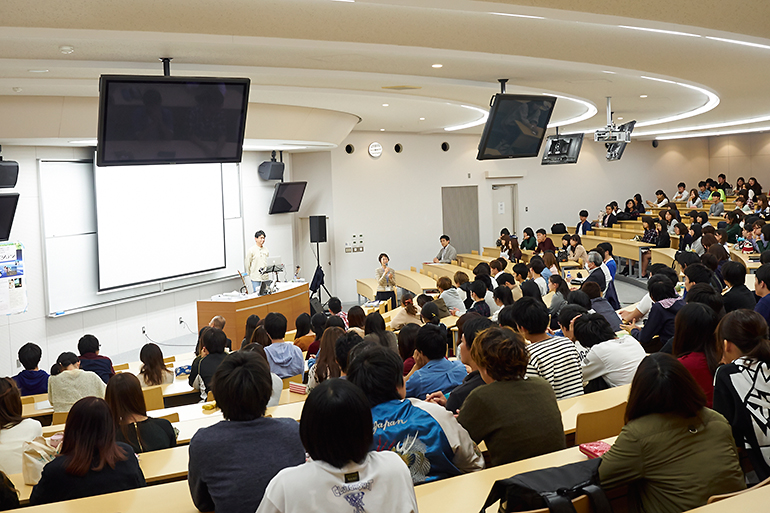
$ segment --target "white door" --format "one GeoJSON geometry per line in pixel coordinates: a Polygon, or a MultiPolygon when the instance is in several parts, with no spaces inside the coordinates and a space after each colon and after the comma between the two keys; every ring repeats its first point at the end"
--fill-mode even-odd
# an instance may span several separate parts
{"type": "Polygon", "coordinates": [[[516,185],[492,185],[492,207],[493,211],[492,215],[494,232],[495,237],[499,236],[500,232],[503,228],[507,228],[511,233],[517,233],[516,222],[514,213],[516,190],[516,185]]]}

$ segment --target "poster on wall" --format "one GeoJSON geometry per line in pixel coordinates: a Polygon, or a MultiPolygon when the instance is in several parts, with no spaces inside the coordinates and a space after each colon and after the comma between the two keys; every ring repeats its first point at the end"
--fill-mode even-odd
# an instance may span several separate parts
{"type": "Polygon", "coordinates": [[[4,242],[0,244],[0,314],[4,314],[8,315],[21,313],[26,311],[28,302],[27,297],[27,288],[26,279],[24,275],[23,256],[23,244],[16,242],[4,242]]]}

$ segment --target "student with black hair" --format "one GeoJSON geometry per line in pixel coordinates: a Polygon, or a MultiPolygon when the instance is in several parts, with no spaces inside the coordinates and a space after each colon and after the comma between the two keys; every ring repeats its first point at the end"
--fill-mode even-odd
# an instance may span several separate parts
{"type": "MultiPolygon", "coordinates": [[[[398,333],[398,350],[403,362],[403,375],[407,376],[415,365],[414,356],[416,337],[421,325],[411,323],[404,326],[398,333]]],[[[460,320],[468,316],[464,314],[456,323],[461,326],[460,320]]],[[[474,317],[477,317],[477,314],[469,314],[474,317]]]]}
{"type": "Polygon", "coordinates": [[[457,418],[458,422],[465,428],[476,443],[484,442],[488,448],[490,464],[496,466],[559,450],[565,448],[565,439],[561,417],[554,392],[549,383],[539,376],[527,376],[528,354],[524,339],[521,335],[508,328],[492,327],[478,334],[471,350],[471,354],[486,385],[475,389],[467,398],[457,418]]]}
{"type": "Polygon", "coordinates": [[[548,291],[547,280],[542,275],[545,269],[545,265],[542,259],[536,259],[534,258],[530,260],[529,269],[529,278],[539,287],[541,296],[547,295],[548,291]]]}
{"type": "Polygon", "coordinates": [[[351,332],[347,332],[346,334],[336,340],[335,345],[335,358],[340,368],[342,377],[346,375],[349,362],[349,356],[352,349],[365,341],[357,333],[351,332]]]}
{"type": "Polygon", "coordinates": [[[536,233],[537,241],[537,246],[535,250],[535,254],[541,254],[547,251],[557,252],[555,246],[549,237],[547,237],[547,231],[543,228],[539,228],[536,233]]]}
{"type": "Polygon", "coordinates": [[[591,307],[590,309],[604,317],[609,324],[614,332],[620,330],[621,319],[614,309],[605,298],[601,297],[601,290],[599,289],[599,285],[594,282],[586,282],[582,285],[580,290],[586,294],[589,298],[591,307]]]}
{"type": "Polygon", "coordinates": [[[699,303],[710,307],[716,314],[719,320],[725,315],[724,306],[723,298],[722,294],[717,291],[709,284],[700,283],[692,286],[685,299],[685,303],[699,303]]]}
{"type": "Polygon", "coordinates": [[[106,384],[115,373],[111,360],[107,357],[99,354],[100,344],[98,340],[94,335],[86,334],[80,338],[78,343],[79,359],[81,363],[81,369],[87,371],[95,372],[106,384]]]}
{"type": "Polygon", "coordinates": [[[656,353],[646,357],[639,366],[632,382],[625,416],[626,423],[610,450],[603,455],[599,470],[602,487],[608,489],[624,485],[629,487],[628,499],[630,511],[663,512],[681,512],[705,505],[710,496],[734,492],[745,488],[744,476],[739,463],[736,446],[725,419],[705,406],[706,400],[702,391],[685,367],[670,355],[656,353]]]}
{"type": "Polygon", "coordinates": [[[315,336],[315,340],[308,346],[307,353],[308,360],[311,356],[315,356],[319,350],[321,337],[326,326],[327,316],[323,313],[315,313],[311,318],[311,322],[312,330],[315,336]]]}
{"type": "Polygon", "coordinates": [[[554,293],[552,294],[550,306],[548,306],[549,315],[551,316],[551,327],[555,329],[557,323],[556,318],[561,308],[567,304],[567,298],[570,292],[567,282],[560,275],[552,275],[549,280],[549,291],[554,293]]]}
{"type": "Polygon", "coordinates": [[[574,233],[570,238],[568,253],[568,260],[574,262],[583,261],[583,265],[588,260],[588,256],[587,252],[582,244],[582,240],[580,235],[574,233]]]}
{"type": "Polygon", "coordinates": [[[592,310],[590,298],[588,296],[584,291],[580,290],[574,290],[569,293],[567,297],[567,304],[576,304],[588,310],[592,310]]]}
{"type": "Polygon", "coordinates": [[[374,439],[370,442],[372,450],[398,453],[408,467],[415,485],[483,469],[483,458],[468,434],[455,420],[452,413],[438,404],[409,397],[400,370],[400,359],[395,355],[376,347],[363,349],[350,363],[348,381],[361,389],[369,404],[374,426],[374,439]],[[413,454],[418,447],[421,454],[413,454]]]}
{"type": "Polygon", "coordinates": [[[575,345],[567,337],[553,337],[546,333],[549,318],[547,309],[543,303],[531,298],[524,297],[510,306],[510,312],[515,328],[523,337],[529,341],[529,363],[527,369],[527,376],[540,376],[552,385],[557,399],[583,395],[582,378],[579,365],[579,356],[575,345]]]}
{"type": "Polygon", "coordinates": [[[685,223],[679,222],[674,225],[674,235],[677,235],[679,239],[677,249],[681,251],[685,251],[687,247],[691,244],[692,238],[689,233],[689,230],[685,223]]]}
{"type": "MultiPolygon", "coordinates": [[[[653,302],[647,322],[641,330],[637,328],[631,329],[631,334],[649,351],[656,350],[666,341],[674,335],[674,320],[676,315],[684,305],[684,301],[677,294],[670,280],[663,276],[657,275],[650,278],[647,289],[653,302]],[[650,345],[655,336],[659,336],[660,344],[656,349],[650,345]]],[[[630,329],[628,325],[623,329],[630,329]]]]}
{"type": "Polygon", "coordinates": [[[485,300],[485,298],[487,291],[485,284],[480,280],[476,280],[471,285],[471,296],[473,303],[471,307],[466,312],[475,312],[485,317],[489,317],[491,314],[491,310],[485,300]]]}
{"type": "Polygon", "coordinates": [[[201,336],[202,348],[199,356],[197,356],[191,365],[191,372],[187,382],[195,389],[200,391],[201,399],[205,400],[211,385],[211,380],[216,370],[226,356],[225,351],[227,337],[223,331],[217,328],[206,327],[201,336]]]}
{"type": "Polygon", "coordinates": [[[727,314],[718,325],[717,340],[723,352],[722,362],[729,362],[716,370],[714,384],[714,409],[725,417],[732,427],[732,433],[737,444],[746,450],[756,476],[752,476],[751,482],[766,480],[770,475],[770,454],[766,451],[770,443],[770,433],[767,428],[770,423],[770,345],[767,324],[759,313],[744,309],[740,309],[727,314]]]}
{"type": "MultiPolygon", "coordinates": [[[[507,286],[511,290],[514,301],[515,301],[522,297],[522,293],[517,279],[514,275],[510,273],[505,272],[498,275],[497,278],[499,285],[507,286]]],[[[526,274],[528,271],[526,264],[520,264],[523,265],[523,271],[525,275],[522,279],[523,282],[526,278],[526,274]]],[[[520,265],[519,263],[514,265],[520,265]]]]}
{"type": "Polygon", "coordinates": [[[442,248],[437,255],[433,260],[434,263],[450,264],[452,261],[457,259],[457,252],[455,248],[450,244],[450,237],[445,234],[440,236],[440,243],[442,248]]]}
{"type": "Polygon", "coordinates": [[[105,393],[106,386],[99,376],[93,372],[80,369],[81,362],[73,352],[64,352],[57,357],[57,362],[52,366],[51,375],[48,381],[48,399],[55,412],[67,412],[76,402],[85,397],[92,396],[103,398],[105,393]]]}
{"type": "Polygon", "coordinates": [[[608,242],[603,242],[597,245],[597,247],[600,251],[601,256],[602,255],[604,263],[610,272],[611,277],[614,281],[617,271],[617,264],[614,258],[613,249],[612,244],[608,242]]]}
{"type": "Polygon", "coordinates": [[[578,355],[579,361],[582,361],[587,351],[577,340],[574,333],[574,323],[579,316],[589,313],[587,309],[577,304],[566,304],[561,310],[558,317],[559,330],[554,334],[558,336],[560,335],[568,338],[575,343],[578,350],[578,355]]]}
{"type": "Polygon", "coordinates": [[[729,261],[722,264],[721,273],[726,285],[728,288],[722,295],[724,307],[726,313],[743,308],[754,310],[756,303],[755,294],[745,286],[746,269],[741,263],[733,261],[729,261]]]}
{"type": "MultiPolygon", "coordinates": [[[[342,306],[341,300],[336,297],[331,297],[329,300],[327,305],[332,316],[336,316],[342,319],[344,324],[344,328],[343,329],[347,330],[349,326],[347,318],[347,313],[343,311],[342,306]]],[[[391,308],[395,308],[394,304],[391,308]]]]}
{"type": "Polygon", "coordinates": [[[441,390],[428,395],[427,400],[441,405],[454,414],[458,413],[468,395],[474,389],[484,384],[476,363],[471,356],[471,352],[474,340],[479,333],[495,325],[492,321],[474,314],[467,314],[458,320],[457,325],[463,327],[459,335],[460,341],[457,347],[460,361],[471,369],[470,373],[464,378],[462,384],[455,388],[448,397],[441,390]]]}
{"type": "Polygon", "coordinates": [[[499,309],[493,313],[490,317],[491,321],[497,322],[497,318],[500,310],[505,306],[510,305],[514,302],[512,293],[510,289],[506,286],[497,286],[493,293],[493,297],[495,302],[499,309]]]}
{"type": "Polygon", "coordinates": [[[574,233],[578,235],[585,235],[591,231],[591,224],[588,220],[589,214],[587,210],[581,210],[579,213],[580,222],[577,225],[574,233]]]}
{"type": "Polygon", "coordinates": [[[193,503],[201,511],[224,511],[238,513],[253,513],[258,507],[269,482],[282,469],[302,464],[306,460],[299,434],[299,425],[293,419],[265,417],[266,408],[272,392],[272,380],[267,362],[255,353],[239,351],[228,355],[216,371],[212,380],[212,391],[225,419],[209,427],[200,428],[191,439],[189,449],[188,482],[193,503]]]}
{"type": "Polygon", "coordinates": [[[271,371],[281,378],[286,378],[302,374],[304,370],[303,356],[301,349],[290,342],[284,342],[287,325],[287,321],[283,314],[276,312],[271,312],[265,318],[264,327],[272,342],[270,345],[265,348],[271,371]]]}
{"type": "MultiPolygon", "coordinates": [[[[589,387],[593,380],[602,379],[600,386],[593,385],[596,390],[630,384],[639,364],[645,356],[645,351],[636,339],[628,335],[618,338],[615,330],[601,314],[589,314],[578,317],[574,323],[574,332],[576,340],[584,347],[589,350],[581,362],[581,369],[584,382],[589,382],[589,387]]],[[[595,391],[586,386],[586,392],[595,391]]]]}
{"type": "Polygon", "coordinates": [[[706,406],[711,408],[713,403],[713,385],[715,372],[720,363],[722,349],[717,346],[716,332],[719,318],[712,308],[703,303],[688,302],[679,312],[675,320],[675,332],[672,347],[672,354],[686,367],[703,391],[706,397],[706,406]]]}
{"type": "Polygon", "coordinates": [[[770,325],[770,264],[763,264],[755,273],[755,285],[754,290],[756,294],[760,298],[757,302],[754,310],[764,317],[766,321],[770,325]]]}
{"type": "MultiPolygon", "coordinates": [[[[402,309],[391,318],[390,324],[391,330],[399,330],[406,325],[410,323],[414,323],[421,326],[424,323],[420,317],[418,309],[414,304],[415,296],[409,292],[403,292],[401,299],[401,303],[402,309]]],[[[449,279],[444,277],[447,281],[449,279]]]]}
{"type": "Polygon", "coordinates": [[[673,202],[680,201],[684,201],[687,199],[687,195],[686,184],[683,182],[679,182],[677,186],[677,191],[674,195],[672,199],[673,202]]]}
{"type": "Polygon", "coordinates": [[[20,373],[12,377],[18,387],[22,396],[41,394],[47,393],[49,374],[43,370],[38,369],[39,363],[42,356],[42,349],[36,344],[29,342],[20,347],[18,354],[18,358],[24,369],[20,373]]]}
{"type": "Polygon", "coordinates": [[[522,240],[520,244],[521,250],[535,250],[537,246],[537,241],[535,237],[535,234],[531,227],[526,227],[523,231],[522,240]]]}
{"type": "Polygon", "coordinates": [[[39,420],[22,417],[22,402],[20,392],[11,378],[3,377],[0,380],[0,470],[7,475],[22,474],[22,465],[24,446],[25,442],[32,442],[35,438],[44,436],[39,420]]]}
{"type": "Polygon", "coordinates": [[[713,272],[707,267],[701,263],[695,263],[697,264],[688,265],[684,270],[685,277],[684,282],[685,289],[689,291],[689,290],[694,284],[701,283],[711,284],[713,276],[713,272]]]}
{"type": "Polygon", "coordinates": [[[420,328],[416,338],[414,355],[415,365],[410,376],[407,377],[406,388],[406,397],[412,397],[424,399],[430,394],[437,391],[448,393],[461,384],[467,373],[464,365],[458,361],[451,361],[445,358],[447,351],[447,334],[445,328],[431,324],[427,324],[420,328]]]}
{"type": "Polygon", "coordinates": [[[372,452],[372,416],[362,391],[344,380],[332,380],[324,383],[310,394],[303,409],[299,426],[301,440],[311,459],[299,466],[282,470],[271,481],[257,510],[258,513],[289,513],[309,511],[320,513],[336,513],[342,511],[358,511],[385,512],[417,512],[417,503],[409,471],[399,456],[391,451],[372,452]]]}
{"type": "Polygon", "coordinates": [[[655,193],[656,197],[656,201],[651,201],[649,200],[646,202],[648,206],[655,208],[661,208],[666,206],[669,204],[669,200],[665,193],[662,189],[658,189],[655,193]]]}

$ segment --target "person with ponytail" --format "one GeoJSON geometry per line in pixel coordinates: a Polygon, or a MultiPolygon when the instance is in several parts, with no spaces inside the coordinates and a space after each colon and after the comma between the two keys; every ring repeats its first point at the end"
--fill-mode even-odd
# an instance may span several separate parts
{"type": "Polygon", "coordinates": [[[747,309],[740,309],[728,313],[719,323],[717,331],[718,341],[724,347],[722,360],[725,364],[717,369],[714,384],[714,409],[725,417],[732,427],[733,435],[737,445],[745,448],[756,475],[756,482],[770,477],[770,432],[768,428],[770,424],[770,344],[768,340],[768,326],[761,314],[747,309]]]}
{"type": "Polygon", "coordinates": [[[414,304],[414,294],[405,291],[401,299],[401,303],[402,309],[391,319],[390,326],[392,330],[397,331],[407,324],[412,323],[422,326],[423,324],[417,308],[414,304]]]}

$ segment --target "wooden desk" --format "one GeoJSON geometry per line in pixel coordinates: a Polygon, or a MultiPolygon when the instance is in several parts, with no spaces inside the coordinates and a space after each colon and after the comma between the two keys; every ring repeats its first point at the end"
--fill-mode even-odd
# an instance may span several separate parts
{"type": "Polygon", "coordinates": [[[602,410],[612,407],[627,401],[630,389],[630,385],[624,385],[580,396],[556,401],[562,414],[562,419],[565,435],[574,435],[576,427],[577,414],[602,410]]]}
{"type": "Polygon", "coordinates": [[[677,250],[672,248],[651,248],[652,256],[651,263],[662,263],[667,266],[674,267],[675,257],[677,250]]]}
{"type": "Polygon", "coordinates": [[[482,255],[491,257],[496,258],[500,256],[500,248],[495,246],[496,247],[483,247],[482,255]]]}
{"type": "MultiPolygon", "coordinates": [[[[731,248],[730,252],[730,256],[731,260],[741,263],[746,267],[748,273],[750,273],[757,270],[761,265],[759,261],[752,261],[749,259],[749,255],[745,254],[740,251],[731,248]]],[[[757,256],[757,254],[753,252],[752,256],[757,256]]]]}
{"type": "Polygon", "coordinates": [[[472,269],[478,264],[483,262],[488,263],[493,260],[499,257],[499,250],[498,252],[498,257],[487,256],[475,254],[467,253],[458,254],[457,257],[459,261],[468,265],[472,269]]]}
{"type": "MultiPolygon", "coordinates": [[[[585,248],[591,248],[595,247],[602,242],[608,242],[612,244],[613,250],[613,254],[617,257],[626,258],[631,260],[640,261],[643,249],[650,249],[653,245],[645,243],[628,240],[594,236],[592,235],[587,235],[582,237],[585,248]]],[[[639,266],[639,273],[641,273],[641,266],[639,266]]]]}
{"type": "Polygon", "coordinates": [[[364,297],[372,302],[375,298],[378,284],[376,279],[372,278],[364,278],[362,279],[356,279],[357,289],[357,293],[359,297],[359,303],[360,301],[360,297],[364,297]]]}
{"type": "Polygon", "coordinates": [[[430,272],[436,274],[440,277],[445,276],[454,282],[454,274],[459,271],[462,272],[468,276],[469,281],[474,281],[475,277],[471,269],[469,269],[450,264],[442,264],[424,263],[423,268],[426,272],[430,272]]]}
{"type": "Polygon", "coordinates": [[[197,300],[197,313],[198,329],[208,325],[212,317],[219,315],[223,316],[227,321],[224,330],[233,345],[232,350],[240,349],[241,342],[245,335],[245,324],[248,317],[254,314],[263,319],[269,312],[278,312],[283,314],[291,324],[301,313],[309,313],[309,283],[290,283],[284,284],[282,281],[281,285],[288,288],[274,294],[263,296],[257,296],[253,294],[231,300],[197,300]]]}
{"type": "Polygon", "coordinates": [[[436,280],[420,273],[409,270],[403,270],[399,271],[395,271],[396,281],[396,285],[416,295],[437,291],[436,284],[436,280]]]}

